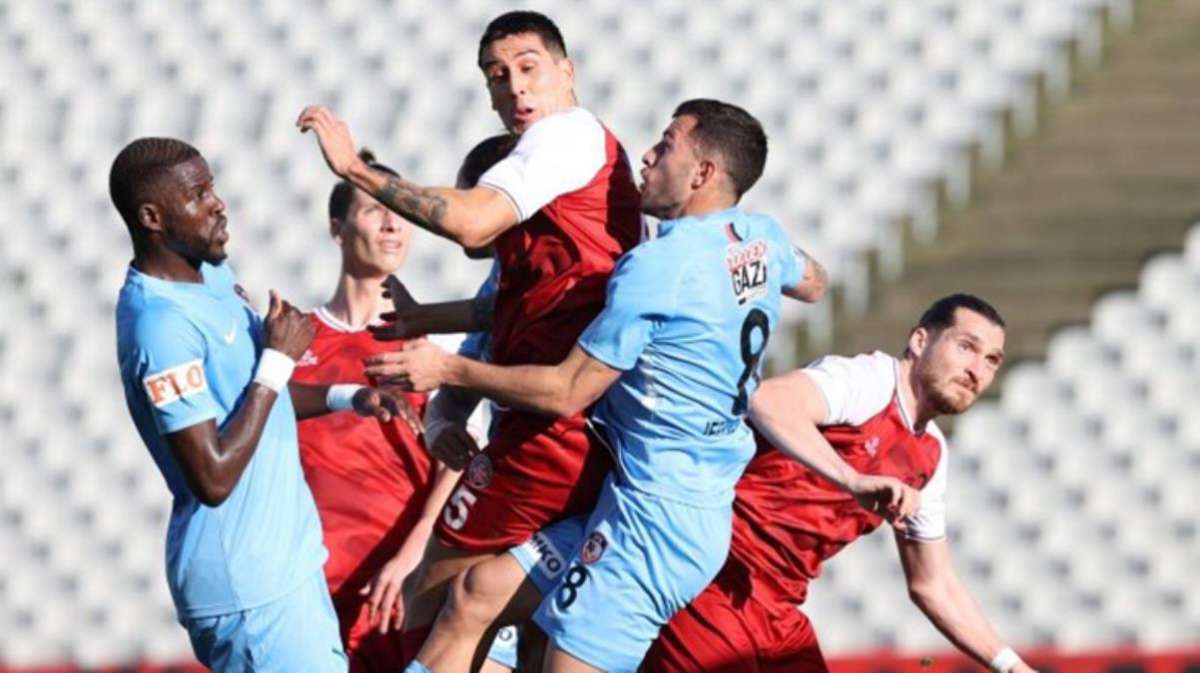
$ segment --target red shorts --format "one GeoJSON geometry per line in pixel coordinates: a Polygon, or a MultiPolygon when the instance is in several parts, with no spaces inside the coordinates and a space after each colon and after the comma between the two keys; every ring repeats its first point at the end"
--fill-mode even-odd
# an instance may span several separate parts
{"type": "Polygon", "coordinates": [[[777,602],[766,604],[745,597],[745,591],[733,591],[720,574],[689,606],[675,615],[662,631],[645,658],[641,671],[645,673],[829,673],[810,621],[794,604],[777,602]]]}
{"type": "Polygon", "coordinates": [[[466,469],[450,497],[434,532],[447,547],[480,553],[499,553],[524,542],[549,524],[572,515],[589,512],[594,508],[601,484],[613,465],[607,449],[587,431],[583,416],[556,419],[542,415],[508,411],[501,416],[487,450],[479,454],[466,469]]]}

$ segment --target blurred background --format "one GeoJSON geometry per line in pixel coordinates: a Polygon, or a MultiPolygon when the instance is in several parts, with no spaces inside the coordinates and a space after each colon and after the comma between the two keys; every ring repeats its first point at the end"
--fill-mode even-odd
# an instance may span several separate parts
{"type": "MultiPolygon", "coordinates": [[[[925,305],[949,291],[973,291],[994,302],[1009,321],[1010,364],[995,393],[953,425],[950,501],[956,564],[1003,635],[1045,671],[1200,671],[1200,119],[1200,0],[647,0],[630,2],[528,1],[558,22],[577,65],[578,97],[610,126],[635,160],[656,139],[678,101],[700,95],[740,103],[763,121],[772,144],[766,174],[744,203],[777,216],[836,279],[832,299],[815,308],[795,308],[772,339],[772,368],[794,367],[817,353],[898,350],[925,305]]],[[[489,19],[514,6],[489,0],[0,0],[0,206],[9,219],[0,254],[0,671],[140,670],[195,666],[165,588],[163,546],[170,495],[127,417],[116,367],[113,310],[131,252],[126,231],[107,197],[108,165],[125,142],[142,135],[171,135],[190,141],[209,158],[229,211],[231,264],[260,307],[271,287],[301,306],[314,307],[330,297],[340,262],[324,215],[332,178],[312,140],[292,126],[304,104],[327,103],[381,159],[422,184],[450,184],[465,150],[500,128],[474,60],[479,36],[489,19]]],[[[832,561],[806,607],[836,671],[970,670],[909,603],[891,540],[878,533],[832,561]]],[[[471,296],[488,267],[418,231],[402,279],[423,302],[471,296]]]]}

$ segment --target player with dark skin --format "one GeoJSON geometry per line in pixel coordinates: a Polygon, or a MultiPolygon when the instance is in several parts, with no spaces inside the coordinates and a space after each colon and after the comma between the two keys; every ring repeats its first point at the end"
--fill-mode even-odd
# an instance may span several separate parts
{"type": "MultiPolygon", "coordinates": [[[[204,157],[198,156],[173,166],[149,188],[136,208],[135,222],[129,224],[134,250],[133,266],[142,273],[170,282],[203,283],[200,267],[205,262],[214,265],[224,262],[229,235],[224,201],[215,193],[213,176],[204,157]]],[[[257,447],[277,393],[256,381],[248,386],[244,399],[223,429],[211,419],[165,435],[172,452],[196,498],[209,507],[220,505],[232,492],[257,447]]],[[[314,326],[305,315],[271,290],[269,311],[265,319],[265,346],[295,359],[301,357],[313,338],[314,326]]],[[[403,396],[374,388],[362,388],[353,396],[354,411],[386,421],[399,413],[415,424],[417,422],[403,396]]],[[[330,412],[326,402],[329,386],[288,384],[297,417],[301,419],[330,412]]]]}

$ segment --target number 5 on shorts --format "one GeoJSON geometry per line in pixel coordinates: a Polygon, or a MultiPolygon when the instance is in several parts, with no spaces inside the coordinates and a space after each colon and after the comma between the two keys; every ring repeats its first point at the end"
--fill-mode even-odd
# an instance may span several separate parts
{"type": "Polygon", "coordinates": [[[443,513],[445,524],[454,530],[461,530],[467,520],[471,507],[477,500],[477,496],[464,486],[459,486],[454,492],[445,506],[443,513]]]}

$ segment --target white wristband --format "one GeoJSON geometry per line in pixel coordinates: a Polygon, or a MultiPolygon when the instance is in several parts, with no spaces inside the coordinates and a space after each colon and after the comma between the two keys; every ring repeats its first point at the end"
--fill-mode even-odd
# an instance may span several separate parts
{"type": "Polygon", "coordinates": [[[996,673],[1009,673],[1021,660],[1015,651],[1010,647],[1006,646],[994,656],[989,665],[989,668],[996,673]]]}
{"type": "Polygon", "coordinates": [[[360,384],[335,384],[330,386],[327,393],[326,402],[327,406],[331,412],[344,411],[353,409],[353,398],[358,391],[366,387],[360,384]]]}
{"type": "Polygon", "coordinates": [[[295,361],[284,353],[267,347],[261,354],[253,381],[271,389],[278,394],[287,385],[295,366],[295,361]]]}

